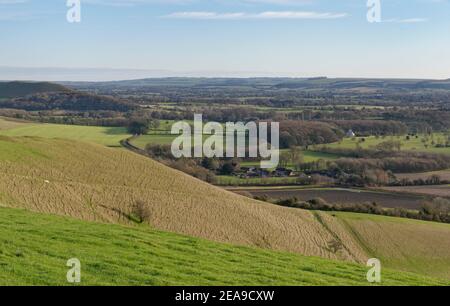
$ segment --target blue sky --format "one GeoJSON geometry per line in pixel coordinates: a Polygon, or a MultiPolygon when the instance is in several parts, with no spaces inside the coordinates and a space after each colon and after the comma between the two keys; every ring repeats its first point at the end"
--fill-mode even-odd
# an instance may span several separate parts
{"type": "MultiPolygon", "coordinates": [[[[450,0],[381,0],[382,23],[369,23],[366,17],[367,11],[366,0],[105,0],[81,0],[81,23],[68,23],[66,19],[66,0],[0,0],[0,66],[17,67],[58,67],[83,69],[88,68],[107,68],[124,69],[124,75],[136,70],[159,71],[176,75],[233,76],[277,75],[282,76],[377,77],[450,78],[450,0]]],[[[9,77],[0,75],[1,80],[9,77]]]]}

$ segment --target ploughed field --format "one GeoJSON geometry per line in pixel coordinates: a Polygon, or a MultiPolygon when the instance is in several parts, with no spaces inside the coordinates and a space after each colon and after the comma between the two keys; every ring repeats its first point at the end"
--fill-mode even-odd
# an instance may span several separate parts
{"type": "Polygon", "coordinates": [[[300,200],[307,201],[317,198],[321,198],[331,204],[353,204],[376,203],[381,207],[390,208],[402,208],[415,210],[420,208],[426,198],[424,196],[418,195],[395,193],[393,189],[392,192],[383,192],[351,189],[329,188],[309,188],[287,189],[268,189],[265,188],[261,189],[244,189],[253,195],[258,197],[265,196],[272,199],[287,199],[295,197],[300,200]]]}
{"type": "Polygon", "coordinates": [[[427,186],[411,186],[389,187],[382,187],[381,189],[385,190],[389,192],[410,193],[418,194],[423,195],[428,195],[433,196],[450,198],[450,185],[431,185],[427,186]]]}

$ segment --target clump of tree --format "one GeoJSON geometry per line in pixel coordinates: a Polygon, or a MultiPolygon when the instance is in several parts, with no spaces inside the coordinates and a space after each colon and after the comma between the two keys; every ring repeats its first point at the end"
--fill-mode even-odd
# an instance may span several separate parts
{"type": "Polygon", "coordinates": [[[432,175],[425,179],[421,178],[412,180],[407,178],[403,178],[395,181],[395,182],[390,185],[394,186],[415,186],[436,185],[450,185],[450,181],[448,180],[444,180],[438,175],[432,175]]]}
{"type": "Polygon", "coordinates": [[[149,156],[153,158],[153,159],[172,160],[174,159],[171,149],[171,145],[153,144],[147,144],[145,148],[145,150],[149,156]]]}
{"type": "Polygon", "coordinates": [[[158,120],[154,120],[143,118],[134,118],[130,119],[127,126],[127,130],[130,134],[137,135],[142,135],[147,134],[150,130],[151,128],[155,128],[159,126],[159,122],[158,120]]]}
{"type": "Polygon", "coordinates": [[[303,163],[304,159],[303,153],[301,149],[298,147],[292,147],[288,150],[280,153],[279,166],[283,168],[286,168],[291,165],[295,170],[299,170],[299,169],[303,163]]]}
{"type": "Polygon", "coordinates": [[[170,167],[176,169],[194,177],[209,183],[213,184],[217,182],[217,178],[213,172],[199,165],[197,160],[182,158],[175,160],[167,160],[163,163],[170,167]]]}
{"type": "Polygon", "coordinates": [[[129,122],[127,129],[128,133],[135,135],[143,135],[148,133],[149,129],[148,122],[147,122],[144,120],[137,120],[137,119],[129,122]]]}
{"type": "Polygon", "coordinates": [[[149,208],[145,202],[138,200],[133,205],[131,209],[130,218],[134,221],[138,223],[142,223],[150,221],[151,216],[151,212],[149,208]]]}
{"type": "Polygon", "coordinates": [[[450,223],[450,200],[443,198],[436,198],[431,201],[428,201],[423,204],[421,209],[420,214],[423,220],[426,220],[439,222],[450,223]]]}
{"type": "Polygon", "coordinates": [[[330,122],[342,129],[347,131],[350,130],[357,131],[358,135],[362,136],[383,135],[402,135],[407,133],[408,129],[407,125],[403,123],[398,121],[386,120],[335,120],[330,122]]]}
{"type": "Polygon", "coordinates": [[[280,122],[280,148],[288,148],[297,146],[306,147],[313,145],[337,142],[344,136],[344,132],[337,127],[331,124],[323,122],[301,121],[288,120],[280,122]]]}
{"type": "Polygon", "coordinates": [[[217,183],[216,172],[220,172],[224,173],[233,172],[240,164],[236,161],[223,161],[211,158],[180,158],[178,159],[173,156],[171,149],[171,145],[152,144],[148,144],[145,149],[146,153],[152,158],[157,160],[170,167],[178,170],[197,178],[210,183],[217,183]]]}
{"type": "Polygon", "coordinates": [[[428,172],[442,170],[450,168],[450,156],[445,154],[407,151],[399,151],[398,147],[389,142],[389,146],[386,142],[381,148],[369,149],[357,149],[335,148],[322,147],[319,151],[338,155],[345,156],[332,162],[344,171],[350,173],[360,173],[367,169],[380,169],[400,173],[428,172]]]}

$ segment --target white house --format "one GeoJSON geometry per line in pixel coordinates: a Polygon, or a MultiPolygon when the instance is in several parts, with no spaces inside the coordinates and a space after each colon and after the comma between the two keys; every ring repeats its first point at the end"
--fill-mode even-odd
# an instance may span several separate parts
{"type": "Polygon", "coordinates": [[[346,134],[346,137],[351,138],[355,137],[357,135],[353,132],[354,131],[350,129],[346,134]]]}

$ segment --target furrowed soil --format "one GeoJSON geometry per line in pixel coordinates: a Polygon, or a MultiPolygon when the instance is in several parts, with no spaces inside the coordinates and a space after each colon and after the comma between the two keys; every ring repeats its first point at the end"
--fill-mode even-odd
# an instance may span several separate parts
{"type": "Polygon", "coordinates": [[[385,192],[370,191],[353,189],[325,188],[313,188],[309,189],[303,188],[291,189],[286,190],[274,189],[265,189],[261,190],[257,189],[245,189],[245,191],[255,196],[266,196],[272,199],[287,199],[295,197],[302,201],[308,201],[317,198],[321,198],[332,204],[354,204],[375,203],[381,207],[390,208],[403,208],[416,210],[420,208],[422,204],[426,199],[424,196],[409,194],[396,193],[395,190],[389,189],[385,192]]]}
{"type": "Polygon", "coordinates": [[[440,185],[432,186],[434,185],[430,185],[426,186],[415,186],[393,187],[383,187],[379,189],[385,190],[391,192],[409,193],[427,195],[438,197],[445,197],[450,198],[450,186],[448,185],[440,185]]]}

